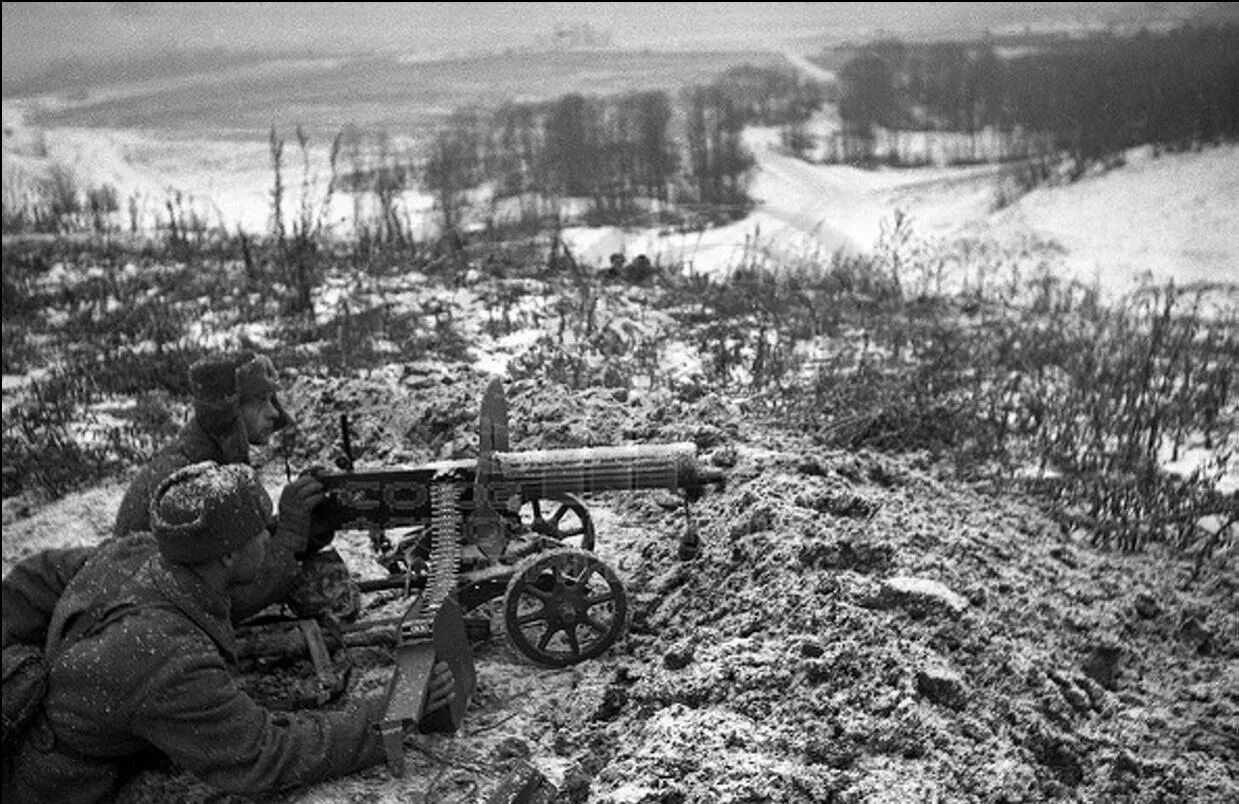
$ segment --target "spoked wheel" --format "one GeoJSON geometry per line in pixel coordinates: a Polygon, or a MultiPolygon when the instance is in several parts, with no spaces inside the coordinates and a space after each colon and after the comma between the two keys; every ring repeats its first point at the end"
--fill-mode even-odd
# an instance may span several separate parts
{"type": "Polygon", "coordinates": [[[537,498],[526,500],[522,506],[522,515],[526,510],[530,510],[530,528],[534,533],[554,539],[568,546],[577,547],[586,551],[593,551],[595,544],[595,532],[592,519],[584,503],[574,495],[565,493],[553,498],[537,498]]]}
{"type": "Polygon", "coordinates": [[[562,548],[532,556],[518,566],[509,582],[504,599],[504,623],[509,639],[520,652],[535,662],[555,667],[565,667],[600,656],[620,637],[626,624],[627,608],[626,592],[612,569],[592,553],[572,548],[562,548]]]}

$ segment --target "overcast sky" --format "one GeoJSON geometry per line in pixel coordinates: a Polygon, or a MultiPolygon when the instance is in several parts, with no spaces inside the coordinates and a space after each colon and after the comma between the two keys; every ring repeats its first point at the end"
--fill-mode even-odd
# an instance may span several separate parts
{"type": "Polygon", "coordinates": [[[253,3],[3,3],[3,68],[6,78],[19,78],[41,69],[54,60],[69,58],[118,60],[136,55],[197,49],[262,50],[312,49],[323,53],[366,50],[429,52],[444,50],[491,50],[528,45],[558,25],[588,24],[610,34],[615,45],[626,47],[711,44],[759,46],[771,40],[809,34],[867,35],[880,28],[897,33],[926,28],[982,28],[989,25],[1034,23],[1047,18],[1092,21],[1117,15],[1133,17],[1208,5],[1204,3],[835,3],[813,2],[761,3],[303,3],[281,2],[253,3]]]}

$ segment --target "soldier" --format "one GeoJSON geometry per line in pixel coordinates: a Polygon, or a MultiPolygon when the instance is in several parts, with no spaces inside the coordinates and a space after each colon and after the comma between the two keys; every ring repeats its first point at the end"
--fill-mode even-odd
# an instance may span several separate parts
{"type": "MultiPolygon", "coordinates": [[[[293,423],[278,399],[278,375],[269,357],[248,353],[237,356],[216,356],[200,359],[189,368],[189,384],[193,399],[193,415],[172,443],[160,450],[132,481],[119,507],[113,531],[115,538],[150,529],[149,509],[152,493],[165,478],[184,466],[203,461],[249,465],[249,447],[267,445],[274,434],[293,423]]],[[[303,475],[286,486],[280,498],[278,523],[264,569],[251,584],[234,588],[232,618],[238,622],[277,602],[287,603],[298,616],[313,617],[328,613],[344,621],[356,618],[360,603],[359,593],[337,551],[326,549],[334,534],[313,526],[312,510],[322,498],[322,486],[311,475],[303,475]],[[296,551],[288,549],[289,542],[300,540],[301,545],[296,551]],[[309,533],[304,539],[290,534],[303,530],[309,533]]]]}
{"type": "MultiPolygon", "coordinates": [[[[44,563],[70,575],[51,614],[46,642],[47,692],[35,720],[6,756],[5,800],[55,803],[111,799],[129,772],[160,753],[209,784],[237,794],[264,795],[348,773],[381,762],[385,756],[378,732],[371,726],[382,717],[382,700],[365,700],[344,711],[282,713],[265,710],[237,687],[230,671],[235,639],[229,614],[231,589],[252,582],[262,569],[270,537],[271,501],[249,466],[205,462],[180,469],[158,486],[151,508],[151,531],[109,541],[82,561],[59,555],[44,563]]],[[[437,662],[428,690],[427,712],[439,710],[453,702],[453,679],[447,663],[437,662]]],[[[5,578],[4,618],[37,623],[41,614],[9,611],[24,598],[10,594],[5,578]]],[[[65,579],[52,578],[41,587],[52,588],[65,579]]]]}
{"type": "Polygon", "coordinates": [[[181,467],[207,460],[223,464],[249,464],[249,447],[266,445],[274,434],[293,423],[277,397],[278,377],[270,358],[260,355],[244,354],[236,357],[208,357],[195,362],[189,369],[189,383],[193,401],[193,414],[174,441],[160,450],[132,481],[119,507],[113,531],[117,537],[150,529],[149,510],[151,496],[159,483],[181,467]]]}

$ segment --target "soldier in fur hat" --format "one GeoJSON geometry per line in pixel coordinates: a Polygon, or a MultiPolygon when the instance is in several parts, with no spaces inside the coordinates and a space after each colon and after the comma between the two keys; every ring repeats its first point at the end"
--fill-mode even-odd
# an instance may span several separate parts
{"type": "MultiPolygon", "coordinates": [[[[214,356],[199,360],[189,368],[189,384],[193,399],[193,414],[174,441],[158,452],[131,482],[120,505],[113,530],[115,538],[150,529],[150,500],[160,483],[179,469],[201,461],[249,465],[249,447],[267,445],[274,433],[292,424],[278,397],[278,375],[269,357],[249,353],[236,356],[214,356]]],[[[250,585],[233,588],[232,616],[238,622],[277,602],[288,604],[298,616],[313,617],[328,613],[344,621],[356,617],[361,602],[357,590],[339,553],[326,549],[334,534],[314,527],[312,510],[322,500],[322,486],[308,473],[288,483],[280,497],[278,525],[273,527],[273,538],[264,570],[250,585]]]]}
{"type": "MultiPolygon", "coordinates": [[[[84,560],[61,565],[70,576],[52,611],[46,640],[47,692],[33,723],[5,756],[4,797],[11,801],[85,802],[112,799],[128,773],[161,754],[207,783],[233,793],[258,797],[337,776],[381,762],[385,756],[379,734],[372,725],[383,717],[383,700],[360,701],[344,711],[281,713],[265,710],[237,686],[230,671],[236,644],[230,616],[232,589],[252,583],[263,572],[266,551],[271,548],[271,501],[250,467],[206,462],[182,468],[159,484],[151,506],[151,531],[111,540],[84,560]]],[[[438,711],[452,702],[453,678],[447,663],[437,662],[428,688],[426,711],[438,711]]],[[[5,577],[5,619],[24,598],[9,594],[9,577],[5,577]]]]}
{"type": "Polygon", "coordinates": [[[193,400],[193,414],[174,441],[159,451],[132,481],[121,503],[113,530],[116,537],[150,529],[149,505],[152,494],[161,481],[183,466],[209,460],[224,464],[249,464],[249,446],[267,445],[274,433],[293,423],[278,399],[278,375],[269,358],[261,355],[244,354],[231,357],[208,357],[195,362],[189,369],[189,384],[193,400]]]}

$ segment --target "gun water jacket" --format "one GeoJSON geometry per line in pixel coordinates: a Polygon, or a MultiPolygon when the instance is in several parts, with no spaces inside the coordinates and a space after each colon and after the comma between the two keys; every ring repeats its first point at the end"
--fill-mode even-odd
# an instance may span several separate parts
{"type": "MultiPolygon", "coordinates": [[[[151,536],[141,534],[103,544],[71,577],[52,614],[46,644],[49,667],[48,690],[41,715],[13,753],[3,788],[6,802],[91,802],[111,799],[130,771],[160,754],[212,786],[243,795],[263,795],[339,776],[383,761],[381,740],[372,726],[383,702],[374,699],[345,712],[269,712],[237,687],[230,669],[236,647],[227,597],[209,588],[189,569],[163,561],[151,536]]],[[[19,598],[6,594],[5,621],[16,614],[25,623],[37,622],[41,614],[8,611],[7,604],[19,598]]],[[[52,562],[62,572],[74,562],[52,562]]]]}

